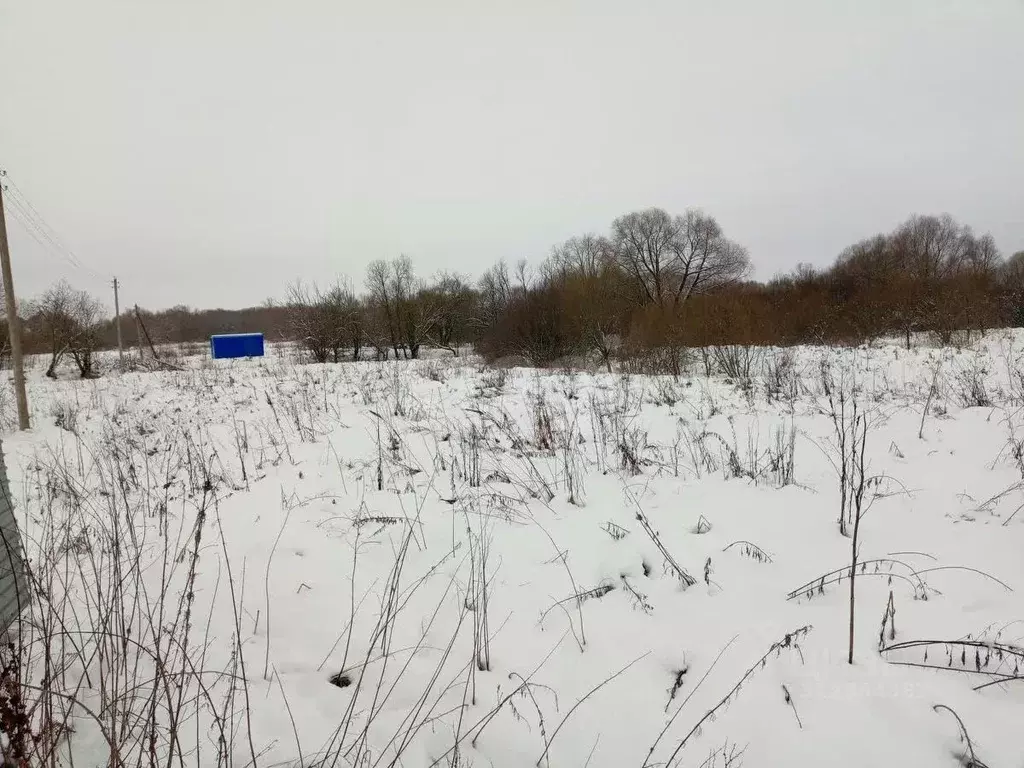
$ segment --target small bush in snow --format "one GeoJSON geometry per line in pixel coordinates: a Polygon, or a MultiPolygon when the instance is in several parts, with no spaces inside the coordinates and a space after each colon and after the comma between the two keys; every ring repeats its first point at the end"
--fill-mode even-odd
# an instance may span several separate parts
{"type": "Polygon", "coordinates": [[[51,415],[57,427],[69,432],[77,433],[78,429],[78,421],[80,410],[77,404],[66,400],[54,402],[51,407],[51,415]]]}
{"type": "Polygon", "coordinates": [[[975,358],[971,361],[962,365],[954,371],[952,387],[955,395],[960,405],[965,408],[974,407],[989,407],[993,404],[986,387],[987,366],[979,359],[975,358]]]}
{"type": "Polygon", "coordinates": [[[762,349],[753,346],[741,345],[733,345],[731,346],[717,346],[712,348],[712,355],[719,373],[740,383],[751,382],[753,376],[759,367],[763,354],[762,349]]]}
{"type": "Polygon", "coordinates": [[[480,378],[477,386],[476,393],[477,397],[493,398],[502,395],[508,382],[509,375],[507,368],[482,368],[480,378]]]}
{"type": "Polygon", "coordinates": [[[792,405],[798,396],[799,377],[792,351],[783,349],[767,354],[764,361],[763,372],[766,394],[768,402],[783,402],[792,405]]]}
{"type": "Polygon", "coordinates": [[[680,387],[673,379],[666,377],[656,377],[653,382],[653,391],[650,396],[651,402],[655,405],[663,405],[671,408],[682,399],[682,393],[680,387]]]}
{"type": "Polygon", "coordinates": [[[448,369],[435,359],[428,362],[422,369],[424,377],[432,381],[442,383],[446,381],[448,377],[448,369]]]}

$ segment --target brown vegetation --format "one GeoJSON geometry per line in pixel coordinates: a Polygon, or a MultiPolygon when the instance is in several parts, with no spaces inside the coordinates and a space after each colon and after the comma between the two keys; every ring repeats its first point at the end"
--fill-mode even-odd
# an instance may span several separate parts
{"type": "MultiPolygon", "coordinates": [[[[615,218],[607,235],[585,234],[560,243],[537,269],[499,262],[485,272],[474,287],[466,277],[444,271],[428,281],[418,277],[408,256],[369,264],[361,296],[341,279],[325,289],[298,280],[288,289],[284,303],[239,310],[195,311],[181,305],[159,313],[141,313],[147,329],[156,342],[203,342],[213,333],[263,331],[272,340],[296,340],[315,363],[357,359],[369,348],[379,358],[417,358],[425,345],[457,354],[469,344],[488,359],[517,358],[536,366],[585,358],[611,371],[615,359],[637,371],[679,375],[698,349],[707,374],[716,369],[713,348],[734,345],[817,343],[865,343],[882,336],[899,336],[908,346],[915,334],[928,332],[944,345],[994,326],[1024,325],[1024,250],[1004,261],[990,235],[978,235],[949,216],[912,216],[890,233],[876,235],[847,247],[826,270],[804,264],[765,283],[747,281],[751,263],[745,248],[726,237],[717,220],[695,208],[677,216],[653,207],[615,218]]],[[[101,318],[100,303],[62,282],[27,306],[26,340],[29,350],[51,354],[50,373],[65,354],[75,359],[82,376],[92,375],[91,350],[115,345],[113,323],[101,318]]],[[[126,322],[126,338],[132,340],[131,324],[126,322]]]]}

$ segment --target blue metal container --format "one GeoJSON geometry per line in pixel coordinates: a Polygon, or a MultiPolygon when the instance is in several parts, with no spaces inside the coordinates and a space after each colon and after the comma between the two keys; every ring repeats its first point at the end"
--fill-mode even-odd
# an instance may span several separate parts
{"type": "Polygon", "coordinates": [[[264,353],[264,337],[262,333],[246,333],[242,334],[226,334],[214,335],[210,337],[211,354],[213,359],[239,358],[246,357],[262,357],[264,353]]]}

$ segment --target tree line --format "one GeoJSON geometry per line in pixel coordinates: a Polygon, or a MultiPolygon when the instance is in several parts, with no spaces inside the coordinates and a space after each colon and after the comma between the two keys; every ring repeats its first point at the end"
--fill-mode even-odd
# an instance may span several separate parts
{"type": "MultiPolygon", "coordinates": [[[[989,234],[979,235],[950,216],[914,215],[894,229],[848,246],[823,270],[805,264],[763,283],[749,280],[751,262],[747,249],[727,236],[714,217],[694,208],[677,216],[655,207],[616,217],[607,232],[582,234],[557,245],[540,264],[496,262],[476,280],[448,271],[423,279],[408,256],[370,263],[359,289],[342,277],[327,286],[297,279],[282,299],[242,310],[194,310],[182,305],[160,312],[138,313],[154,342],[204,342],[214,333],[263,331],[270,339],[296,341],[314,362],[336,362],[346,359],[416,359],[426,346],[458,354],[469,345],[489,359],[514,358],[537,366],[585,356],[611,370],[615,359],[639,371],[679,373],[690,349],[729,345],[820,343],[863,343],[881,336],[899,335],[909,346],[912,335],[928,331],[947,344],[960,332],[973,332],[996,326],[1024,326],[1024,250],[1005,260],[989,234]]],[[[83,376],[92,375],[92,351],[117,344],[115,331],[100,302],[62,281],[23,307],[27,349],[51,354],[50,374],[64,358],[72,359],[83,376]]],[[[128,317],[123,326],[130,339],[135,320],[128,317]]]]}

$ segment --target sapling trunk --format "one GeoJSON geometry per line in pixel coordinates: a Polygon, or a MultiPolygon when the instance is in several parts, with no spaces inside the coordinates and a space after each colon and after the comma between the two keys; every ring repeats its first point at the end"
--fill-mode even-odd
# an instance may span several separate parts
{"type": "Polygon", "coordinates": [[[864,458],[866,445],[867,423],[865,418],[862,416],[854,421],[851,457],[851,464],[856,476],[856,481],[853,498],[853,527],[851,547],[850,597],[849,622],[849,640],[848,663],[853,665],[855,625],[855,585],[858,560],[858,551],[859,529],[863,513],[863,498],[866,481],[865,474],[864,458]],[[858,420],[861,428],[859,445],[857,431],[858,420]]]}

